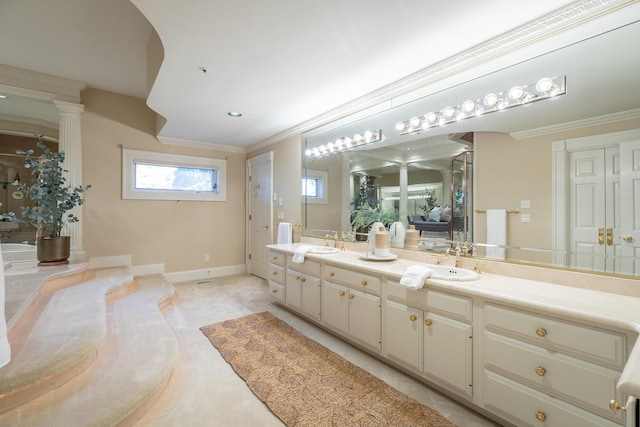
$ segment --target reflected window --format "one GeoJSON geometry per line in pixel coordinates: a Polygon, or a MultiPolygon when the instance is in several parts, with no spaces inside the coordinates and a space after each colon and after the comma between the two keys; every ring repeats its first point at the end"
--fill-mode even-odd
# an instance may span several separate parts
{"type": "Polygon", "coordinates": [[[307,170],[306,176],[302,177],[302,197],[305,202],[315,204],[327,204],[327,184],[328,176],[327,172],[321,171],[307,170]]]}

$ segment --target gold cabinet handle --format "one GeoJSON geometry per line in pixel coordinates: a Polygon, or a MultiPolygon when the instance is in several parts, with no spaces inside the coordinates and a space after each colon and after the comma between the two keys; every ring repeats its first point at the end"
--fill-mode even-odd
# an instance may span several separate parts
{"type": "Polygon", "coordinates": [[[541,411],[537,411],[535,415],[536,419],[541,422],[545,422],[547,417],[545,413],[541,411]]]}
{"type": "Polygon", "coordinates": [[[411,314],[409,317],[410,321],[415,321],[417,320],[417,316],[415,314],[411,314]]]}
{"type": "Polygon", "coordinates": [[[626,242],[633,242],[633,237],[629,235],[626,235],[621,238],[626,242]]]}
{"type": "Polygon", "coordinates": [[[426,319],[424,323],[425,323],[426,326],[432,326],[433,323],[431,319],[426,319]]]}
{"type": "Polygon", "coordinates": [[[602,227],[598,229],[598,243],[599,245],[603,245],[604,243],[604,227],[603,229],[602,227]]]}
{"type": "Polygon", "coordinates": [[[354,299],[354,295],[353,294],[349,294],[348,299],[354,299]]]}
{"type": "Polygon", "coordinates": [[[273,261],[277,261],[278,257],[277,256],[273,256],[272,259],[273,261]]]}
{"type": "Polygon", "coordinates": [[[610,401],[609,406],[612,411],[615,412],[620,411],[618,410],[626,411],[626,407],[622,406],[617,400],[614,399],[610,401]]]}
{"type": "Polygon", "coordinates": [[[607,245],[611,246],[612,244],[613,246],[613,230],[610,226],[609,228],[608,226],[606,236],[607,234],[607,245]]]}
{"type": "Polygon", "coordinates": [[[543,328],[539,328],[536,330],[536,334],[540,337],[545,337],[547,334],[547,330],[543,328]]]}
{"type": "Polygon", "coordinates": [[[300,281],[302,282],[300,283],[304,283],[306,280],[303,276],[300,281]]]}
{"type": "Polygon", "coordinates": [[[366,280],[362,280],[360,284],[362,286],[367,286],[367,282],[366,280]]]}
{"type": "Polygon", "coordinates": [[[295,279],[295,280],[299,280],[297,281],[301,280],[301,277],[300,276],[296,276],[295,279]]]}
{"type": "Polygon", "coordinates": [[[340,295],[341,297],[345,295],[345,291],[340,291],[339,293],[339,297],[340,295]]]}
{"type": "Polygon", "coordinates": [[[334,277],[335,273],[333,272],[329,272],[329,277],[334,277]]]}
{"type": "Polygon", "coordinates": [[[272,289],[272,293],[276,294],[277,292],[278,291],[274,289],[273,291],[272,289]]]}
{"type": "Polygon", "coordinates": [[[545,368],[541,366],[539,366],[535,369],[535,373],[539,376],[545,376],[547,372],[545,368]]]}
{"type": "Polygon", "coordinates": [[[274,276],[278,274],[278,272],[277,271],[273,271],[272,274],[273,276],[274,274],[274,276]]]}

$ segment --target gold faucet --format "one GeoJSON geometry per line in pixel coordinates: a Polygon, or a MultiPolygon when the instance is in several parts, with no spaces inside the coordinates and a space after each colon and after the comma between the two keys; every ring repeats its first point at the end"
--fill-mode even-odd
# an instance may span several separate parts
{"type": "Polygon", "coordinates": [[[455,261],[455,266],[456,268],[460,268],[461,266],[461,249],[458,242],[458,244],[454,250],[456,258],[455,261]]]}

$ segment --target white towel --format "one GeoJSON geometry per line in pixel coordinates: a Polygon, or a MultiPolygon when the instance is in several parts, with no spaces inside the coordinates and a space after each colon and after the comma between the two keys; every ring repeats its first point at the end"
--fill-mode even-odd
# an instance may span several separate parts
{"type": "Polygon", "coordinates": [[[277,244],[288,244],[292,243],[292,223],[281,222],[278,227],[277,244]]]}
{"type": "Polygon", "coordinates": [[[505,248],[507,240],[507,214],[505,209],[489,209],[486,214],[487,226],[487,245],[491,245],[486,247],[486,255],[488,258],[505,259],[505,248]]]}
{"type": "MultiPolygon", "coordinates": [[[[11,351],[9,342],[7,338],[7,329],[5,315],[5,281],[4,274],[0,274],[0,368],[10,362],[11,356],[11,351]]],[[[0,265],[3,265],[2,253],[0,250],[0,265]]]]}
{"type": "Polygon", "coordinates": [[[434,270],[428,267],[419,265],[413,265],[408,268],[403,275],[399,283],[411,289],[416,290],[421,289],[424,285],[425,281],[433,274],[434,274],[434,270]]]}
{"type": "Polygon", "coordinates": [[[313,246],[304,245],[300,245],[296,250],[292,258],[292,261],[296,263],[300,263],[300,264],[304,262],[305,255],[312,249],[313,249],[313,246]]]}

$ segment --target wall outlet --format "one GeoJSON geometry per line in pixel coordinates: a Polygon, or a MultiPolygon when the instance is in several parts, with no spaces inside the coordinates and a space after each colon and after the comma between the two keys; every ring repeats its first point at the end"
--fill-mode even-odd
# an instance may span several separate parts
{"type": "Polygon", "coordinates": [[[529,214],[521,214],[520,217],[522,223],[530,223],[531,221],[531,215],[529,214]]]}
{"type": "Polygon", "coordinates": [[[204,257],[204,261],[207,262],[210,260],[210,256],[209,254],[205,254],[204,257]]]}

